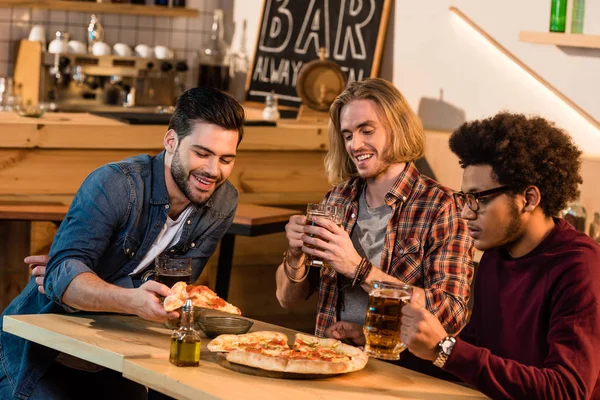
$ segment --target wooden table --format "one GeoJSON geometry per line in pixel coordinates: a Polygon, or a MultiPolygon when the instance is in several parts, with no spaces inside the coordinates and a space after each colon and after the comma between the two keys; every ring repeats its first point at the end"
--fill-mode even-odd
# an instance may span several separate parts
{"type": "MultiPolygon", "coordinates": [[[[216,364],[214,355],[206,349],[209,339],[203,340],[200,366],[196,368],[178,368],[168,363],[169,336],[171,332],[162,325],[148,322],[133,316],[109,315],[47,315],[4,316],[4,331],[46,346],[120,372],[127,378],[179,399],[275,399],[356,399],[480,399],[486,397],[478,391],[437,379],[371,358],[364,370],[340,376],[317,380],[283,380],[246,375],[228,370],[216,364]]],[[[256,321],[252,330],[275,330],[284,332],[292,338],[295,331],[256,321]]]]}
{"type": "MultiPolygon", "coordinates": [[[[12,299],[26,285],[28,278],[27,269],[22,261],[25,256],[29,254],[29,234],[31,221],[54,221],[58,223],[63,220],[68,210],[68,206],[51,204],[0,204],[0,233],[11,239],[0,241],[0,259],[4,260],[1,264],[6,271],[2,280],[13,280],[0,286],[10,286],[11,290],[5,291],[12,299]]],[[[279,232],[282,232],[291,215],[298,214],[296,210],[248,204],[239,204],[232,224],[222,240],[218,260],[215,290],[223,298],[227,300],[232,267],[236,235],[249,236],[257,236],[279,232]]]]}

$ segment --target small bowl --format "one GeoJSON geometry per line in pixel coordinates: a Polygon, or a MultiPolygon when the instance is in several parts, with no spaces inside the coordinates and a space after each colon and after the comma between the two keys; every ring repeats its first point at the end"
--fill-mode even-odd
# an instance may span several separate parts
{"type": "Polygon", "coordinates": [[[213,338],[223,334],[242,334],[247,333],[254,323],[247,319],[235,317],[214,316],[212,317],[206,317],[199,321],[200,328],[209,338],[213,338]]]}
{"type": "MultiPolygon", "coordinates": [[[[201,328],[199,324],[199,321],[203,320],[208,312],[213,310],[207,308],[201,307],[193,307],[194,321],[194,325],[195,329],[200,330],[201,328]]],[[[170,319],[165,322],[165,326],[170,329],[178,329],[180,326],[180,318],[175,319],[170,319]]],[[[181,307],[176,310],[181,316],[181,307]]]]}
{"type": "Polygon", "coordinates": [[[35,105],[18,106],[16,110],[19,115],[23,117],[38,118],[42,117],[46,111],[46,107],[40,103],[35,105]]]}

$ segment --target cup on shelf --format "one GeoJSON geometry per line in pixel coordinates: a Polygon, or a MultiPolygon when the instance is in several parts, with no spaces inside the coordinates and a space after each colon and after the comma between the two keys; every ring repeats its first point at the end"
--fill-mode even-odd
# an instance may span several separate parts
{"type": "Polygon", "coordinates": [[[48,48],[48,52],[53,54],[68,53],[68,40],[69,36],[67,32],[57,31],[56,34],[56,38],[49,43],[48,48]]]}
{"type": "Polygon", "coordinates": [[[156,46],[154,50],[154,54],[157,59],[170,59],[174,58],[174,52],[170,49],[164,46],[156,46]]]}
{"type": "Polygon", "coordinates": [[[70,40],[68,43],[68,52],[74,54],[86,54],[87,52],[87,47],[83,42],[74,40],[70,40]]]}
{"type": "Polygon", "coordinates": [[[144,58],[152,58],[154,54],[154,49],[150,46],[143,44],[138,44],[135,48],[135,52],[137,56],[144,58]]]}
{"type": "Polygon", "coordinates": [[[29,35],[28,40],[41,42],[43,47],[45,47],[46,41],[45,29],[44,26],[40,25],[33,25],[30,31],[29,35]]]}
{"type": "Polygon", "coordinates": [[[97,42],[93,44],[92,49],[92,54],[95,56],[103,56],[110,55],[111,53],[111,49],[109,45],[107,43],[103,42],[97,42]]]}
{"type": "Polygon", "coordinates": [[[123,57],[131,57],[133,52],[131,48],[126,44],[122,43],[116,43],[113,47],[113,51],[115,55],[123,57]]]}

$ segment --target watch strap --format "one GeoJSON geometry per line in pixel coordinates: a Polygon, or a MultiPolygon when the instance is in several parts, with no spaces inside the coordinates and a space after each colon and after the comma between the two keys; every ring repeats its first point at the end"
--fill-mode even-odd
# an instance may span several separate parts
{"type": "Polygon", "coordinates": [[[438,345],[439,350],[438,357],[434,360],[433,364],[439,368],[443,368],[452,351],[456,341],[455,337],[448,336],[441,340],[438,345]],[[444,350],[444,343],[448,341],[451,345],[447,351],[444,350]]]}

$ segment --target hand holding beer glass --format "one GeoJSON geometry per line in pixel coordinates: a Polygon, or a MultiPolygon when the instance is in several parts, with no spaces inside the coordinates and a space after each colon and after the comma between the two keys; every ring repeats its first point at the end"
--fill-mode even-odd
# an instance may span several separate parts
{"type": "MultiPolygon", "coordinates": [[[[314,221],[314,217],[320,217],[328,219],[341,226],[343,219],[344,208],[327,204],[315,204],[309,203],[307,207],[306,224],[317,225],[314,221]]],[[[322,260],[318,257],[309,254],[305,254],[304,266],[308,267],[316,267],[320,268],[324,266],[329,267],[329,265],[326,261],[322,260]]],[[[311,237],[316,237],[320,239],[324,239],[316,235],[311,235],[311,237]]],[[[306,244],[307,247],[312,248],[316,248],[312,245],[306,244]]]]}
{"type": "Polygon", "coordinates": [[[363,329],[366,341],[365,348],[365,352],[370,356],[386,360],[398,360],[402,351],[406,348],[405,344],[401,342],[400,337],[402,310],[403,307],[410,302],[413,295],[413,287],[406,284],[400,284],[388,282],[374,281],[369,296],[368,306],[366,311],[365,324],[363,329]]]}

